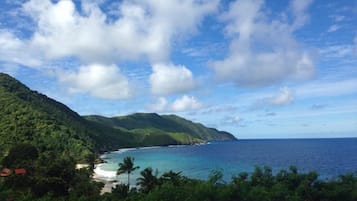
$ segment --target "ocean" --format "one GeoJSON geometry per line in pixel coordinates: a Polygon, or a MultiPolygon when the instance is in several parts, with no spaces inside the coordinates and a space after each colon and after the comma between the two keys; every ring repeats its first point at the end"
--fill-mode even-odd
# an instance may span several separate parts
{"type": "Polygon", "coordinates": [[[170,170],[180,172],[184,175],[192,178],[203,179],[207,179],[212,171],[219,170],[223,172],[225,181],[230,182],[232,176],[244,172],[250,173],[254,170],[255,166],[270,166],[275,173],[282,169],[287,169],[292,165],[297,167],[300,172],[318,171],[320,179],[333,179],[342,174],[349,173],[357,173],[357,138],[343,138],[339,139],[296,139],[252,140],[241,140],[229,142],[214,142],[203,145],[155,147],[124,149],[104,155],[101,157],[109,163],[99,164],[95,171],[100,177],[107,179],[116,179],[120,181],[126,182],[126,175],[122,175],[117,178],[115,174],[118,167],[118,163],[122,161],[124,157],[130,156],[135,158],[135,165],[140,166],[140,169],[135,171],[131,177],[131,183],[135,183],[136,178],[139,176],[140,171],[147,167],[151,167],[155,170],[157,169],[159,175],[170,170]]]}

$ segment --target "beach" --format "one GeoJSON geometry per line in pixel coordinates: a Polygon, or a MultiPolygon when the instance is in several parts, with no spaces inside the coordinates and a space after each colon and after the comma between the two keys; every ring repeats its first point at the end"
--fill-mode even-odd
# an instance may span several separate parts
{"type": "Polygon", "coordinates": [[[115,171],[106,171],[101,168],[101,166],[105,163],[101,163],[96,165],[95,166],[92,178],[94,179],[92,180],[99,182],[104,183],[104,186],[101,192],[101,194],[108,192],[111,192],[112,188],[112,187],[116,187],[114,186],[120,183],[119,182],[115,171]]]}

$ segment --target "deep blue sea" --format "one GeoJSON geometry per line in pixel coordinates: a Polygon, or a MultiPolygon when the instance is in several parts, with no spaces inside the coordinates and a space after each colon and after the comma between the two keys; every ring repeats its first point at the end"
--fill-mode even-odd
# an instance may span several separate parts
{"type": "MultiPolygon", "coordinates": [[[[256,140],[240,140],[233,142],[214,142],[209,144],[196,146],[181,146],[157,147],[134,149],[126,149],[101,156],[109,163],[100,165],[96,172],[103,176],[114,177],[118,164],[125,156],[130,156],[135,158],[135,164],[141,168],[133,173],[132,179],[134,183],[141,170],[147,167],[151,167],[158,170],[159,174],[170,170],[183,172],[181,174],[194,178],[203,179],[207,179],[212,170],[222,170],[224,174],[224,179],[229,182],[232,176],[244,171],[247,172],[252,172],[255,166],[269,166],[273,168],[273,172],[288,168],[292,165],[297,166],[300,172],[317,171],[320,175],[320,179],[332,179],[341,174],[348,173],[357,173],[357,138],[347,138],[343,139],[312,139],[256,140]]],[[[117,179],[126,179],[125,174],[117,179]]]]}

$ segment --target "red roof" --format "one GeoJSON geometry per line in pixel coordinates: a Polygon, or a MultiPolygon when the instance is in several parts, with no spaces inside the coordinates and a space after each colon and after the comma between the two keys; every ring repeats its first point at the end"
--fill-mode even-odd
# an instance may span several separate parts
{"type": "Polygon", "coordinates": [[[0,172],[0,176],[3,177],[9,176],[11,174],[11,170],[7,168],[5,168],[0,172]]]}
{"type": "Polygon", "coordinates": [[[14,170],[15,171],[15,175],[21,175],[26,174],[26,169],[22,168],[19,168],[14,170]]]}

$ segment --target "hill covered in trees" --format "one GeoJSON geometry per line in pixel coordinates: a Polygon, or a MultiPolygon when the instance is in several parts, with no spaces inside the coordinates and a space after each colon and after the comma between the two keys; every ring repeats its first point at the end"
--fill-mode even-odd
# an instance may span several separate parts
{"type": "Polygon", "coordinates": [[[0,73],[0,159],[5,156],[10,148],[19,143],[28,143],[33,145],[40,151],[38,153],[51,152],[72,157],[79,161],[89,161],[93,159],[93,153],[105,150],[112,150],[124,147],[151,146],[158,145],[183,144],[196,143],[212,140],[233,140],[235,139],[231,134],[206,127],[173,115],[169,116],[160,116],[156,114],[136,114],[123,117],[108,118],[97,116],[88,116],[84,118],[63,104],[44,95],[30,89],[20,82],[7,74],[0,73]]]}
{"type": "Polygon", "coordinates": [[[231,134],[223,131],[219,131],[213,128],[208,128],[203,125],[199,123],[195,123],[191,121],[187,120],[176,115],[159,115],[155,113],[135,113],[135,114],[124,116],[108,118],[100,116],[86,116],[85,118],[90,121],[114,128],[126,129],[135,133],[142,133],[148,135],[148,136],[160,133],[167,134],[179,142],[190,143],[206,141],[221,140],[235,140],[235,137],[231,134]]]}

